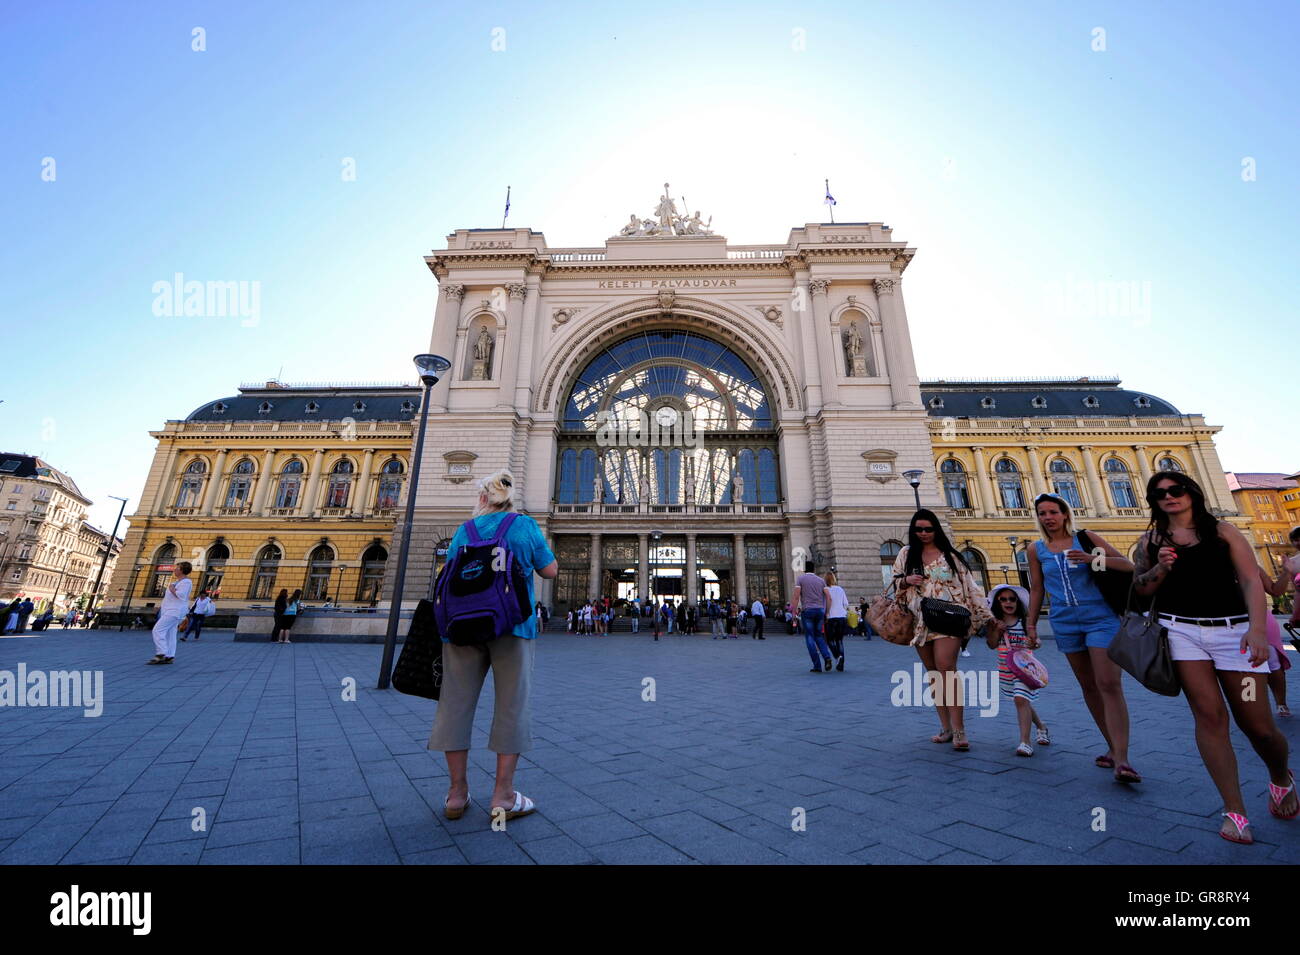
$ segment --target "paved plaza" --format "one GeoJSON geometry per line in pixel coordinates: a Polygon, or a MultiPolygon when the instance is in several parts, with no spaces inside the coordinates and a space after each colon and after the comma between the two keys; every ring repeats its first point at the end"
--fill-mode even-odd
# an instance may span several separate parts
{"type": "MultiPolygon", "coordinates": [[[[766,640],[616,635],[605,639],[550,633],[539,644],[534,679],[534,748],[521,759],[517,787],[536,800],[541,811],[493,832],[486,808],[494,755],[482,747],[471,752],[471,811],[452,823],[439,813],[447,782],[441,755],[424,749],[436,703],[373,688],[382,648],[377,645],[236,643],[222,631],[180,646],[175,666],[144,666],[153,651],[148,632],[55,632],[0,640],[0,670],[103,670],[103,715],[87,718],[79,708],[0,708],[0,864],[901,863],[1300,863],[1300,821],[1285,823],[1268,815],[1264,768],[1233,729],[1257,845],[1233,846],[1217,837],[1220,803],[1195,750],[1186,701],[1158,697],[1127,681],[1133,727],[1133,762],[1146,781],[1124,788],[1091,762],[1103,749],[1061,656],[1050,643],[1042,654],[1055,680],[1039,697],[1054,742],[1026,760],[1012,754],[1017,737],[1012,706],[987,719],[969,710],[970,753],[928,742],[938,723],[929,708],[891,705],[891,673],[912,670],[914,651],[851,637],[846,672],[811,675],[802,639],[779,634],[766,640]],[[357,680],[356,701],[343,699],[346,678],[357,680]],[[194,832],[197,808],[207,825],[194,832]]],[[[491,700],[490,680],[480,707],[474,745],[484,746],[491,700]]],[[[995,670],[995,656],[976,641],[966,668],[995,670]]],[[[1297,724],[1282,721],[1294,747],[1297,724]]]]}

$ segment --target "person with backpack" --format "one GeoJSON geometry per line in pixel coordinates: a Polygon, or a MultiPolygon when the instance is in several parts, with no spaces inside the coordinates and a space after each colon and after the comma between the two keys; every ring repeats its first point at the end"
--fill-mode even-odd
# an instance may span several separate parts
{"type": "Polygon", "coordinates": [[[448,560],[435,586],[435,613],[444,645],[441,695],[427,748],[444,752],[450,778],[443,814],[449,819],[461,819],[470,801],[467,776],[468,756],[476,706],[489,669],[493,672],[495,707],[487,747],[497,754],[495,784],[488,810],[496,818],[507,820],[534,812],[537,804],[514,788],[514,776],[520,755],[531,743],[529,698],[537,633],[535,616],[529,611],[535,600],[533,574],[552,580],[559,574],[556,559],[535,520],[516,511],[517,490],[514,475],[503,469],[483,478],[478,485],[478,501],[472,517],[453,536],[448,551],[448,560]]]}
{"type": "Polygon", "coordinates": [[[301,612],[302,607],[301,602],[302,592],[299,588],[287,600],[281,618],[279,643],[287,644],[292,642],[289,638],[289,633],[301,612]]]}

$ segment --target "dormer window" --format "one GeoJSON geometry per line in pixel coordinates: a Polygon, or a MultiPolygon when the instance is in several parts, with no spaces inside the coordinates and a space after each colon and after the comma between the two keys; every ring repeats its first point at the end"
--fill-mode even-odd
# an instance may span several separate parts
{"type": "Polygon", "coordinates": [[[1151,401],[1149,397],[1141,395],[1134,399],[1135,406],[1139,408],[1151,408],[1151,401]]]}
{"type": "Polygon", "coordinates": [[[404,413],[412,413],[415,411],[415,407],[412,401],[408,400],[403,400],[400,410],[404,413]]]}
{"type": "Polygon", "coordinates": [[[996,407],[996,401],[992,397],[986,396],[981,399],[980,403],[981,409],[992,409],[996,407]]]}
{"type": "Polygon", "coordinates": [[[214,414],[223,414],[227,411],[228,407],[224,402],[218,402],[213,405],[212,410],[214,414]]]}
{"type": "Polygon", "coordinates": [[[367,409],[365,403],[361,401],[358,401],[353,404],[352,410],[354,414],[363,412],[367,409]]]}
{"type": "Polygon", "coordinates": [[[1031,399],[1031,406],[1036,409],[1045,409],[1047,406],[1047,399],[1042,396],[1036,396],[1031,399]]]}
{"type": "Polygon", "coordinates": [[[309,414],[314,414],[318,413],[320,407],[318,403],[314,401],[310,401],[306,404],[305,411],[309,414]]]}
{"type": "Polygon", "coordinates": [[[273,407],[272,403],[268,401],[264,401],[259,404],[258,411],[259,414],[269,414],[273,407]]]}
{"type": "Polygon", "coordinates": [[[935,409],[943,409],[944,405],[944,399],[938,396],[933,396],[928,403],[930,408],[935,409]]]}
{"type": "Polygon", "coordinates": [[[1092,409],[1098,408],[1100,405],[1099,399],[1093,395],[1089,395],[1083,398],[1083,403],[1085,407],[1092,409]]]}

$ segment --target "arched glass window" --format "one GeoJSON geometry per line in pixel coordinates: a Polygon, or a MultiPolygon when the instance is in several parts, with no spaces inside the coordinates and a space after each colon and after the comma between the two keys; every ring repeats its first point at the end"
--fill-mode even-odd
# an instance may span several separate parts
{"type": "Polygon", "coordinates": [[[1016,463],[1011,458],[1002,458],[996,464],[994,469],[997,476],[999,492],[1003,509],[1016,509],[1025,507],[1022,480],[1016,463]]]}
{"type": "Polygon", "coordinates": [[[256,557],[253,581],[250,591],[250,599],[268,599],[272,597],[278,572],[278,568],[281,557],[281,550],[274,544],[267,544],[261,550],[256,557]]]}
{"type": "Polygon", "coordinates": [[[967,548],[960,552],[969,566],[974,576],[986,593],[989,589],[989,583],[987,566],[982,554],[972,548],[967,548]]]}
{"type": "Polygon", "coordinates": [[[343,458],[336,463],[332,468],[328,485],[325,506],[333,508],[344,508],[348,506],[354,466],[350,460],[343,458]]]}
{"type": "Polygon", "coordinates": [[[206,465],[202,460],[196,459],[186,467],[178,490],[175,506],[179,508],[187,508],[199,506],[204,479],[206,472],[206,465]]]}
{"type": "Polygon", "coordinates": [[[304,466],[301,460],[293,459],[286,464],[282,471],[276,493],[275,508],[296,508],[299,504],[304,466]]]}
{"type": "Polygon", "coordinates": [[[742,500],[736,503],[749,504],[757,504],[758,482],[754,452],[747,448],[742,450],[738,456],[738,470],[743,482],[742,500]]]}
{"type": "Polygon", "coordinates": [[[165,593],[165,589],[171,580],[177,553],[177,547],[173,544],[166,544],[156,552],[149,588],[144,596],[149,597],[162,597],[165,593]]]}
{"type": "Polygon", "coordinates": [[[1165,456],[1159,461],[1158,470],[1163,471],[1184,472],[1182,465],[1175,459],[1169,456],[1165,456]]]}
{"type": "Polygon", "coordinates": [[[557,500],[562,503],[577,503],[577,490],[578,486],[577,473],[577,452],[573,448],[561,452],[557,494],[557,500]]]}
{"type": "Polygon", "coordinates": [[[224,544],[219,543],[211,546],[205,556],[205,562],[200,591],[207,590],[213,598],[219,596],[224,577],[226,562],[229,558],[230,554],[228,547],[224,544]]]}
{"type": "Polygon", "coordinates": [[[333,569],[333,551],[327,544],[320,544],[309,554],[307,579],[303,597],[308,600],[323,600],[329,596],[330,579],[333,569]]]}
{"type": "Polygon", "coordinates": [[[601,485],[601,491],[598,495],[596,490],[597,468],[597,456],[595,450],[587,449],[581,452],[579,460],[578,477],[579,481],[578,490],[578,501],[584,503],[598,503],[603,496],[603,479],[601,485]]]}
{"type": "Polygon", "coordinates": [[[970,509],[972,505],[970,500],[966,474],[960,460],[949,458],[941,463],[940,468],[946,500],[949,507],[957,509],[970,509]]]}
{"type": "Polygon", "coordinates": [[[361,571],[356,600],[373,605],[377,603],[381,593],[388,552],[382,545],[377,543],[371,545],[363,554],[361,560],[361,571]]]}
{"type": "Polygon", "coordinates": [[[887,540],[880,546],[880,567],[883,586],[887,589],[893,582],[893,565],[903,546],[902,542],[895,540],[887,540]]]}
{"type": "Polygon", "coordinates": [[[250,459],[242,459],[234,467],[229,484],[225,506],[229,508],[245,508],[249,505],[252,477],[256,469],[250,459]]]}
{"type": "Polygon", "coordinates": [[[762,448],[758,454],[758,474],[759,494],[758,503],[766,505],[773,505],[779,503],[779,487],[776,454],[771,448],[762,448]]]}
{"type": "Polygon", "coordinates": [[[1104,466],[1114,505],[1118,508],[1134,508],[1138,506],[1127,466],[1121,459],[1113,457],[1106,460],[1104,466]]]}
{"type": "Polygon", "coordinates": [[[1054,493],[1065,501],[1072,509],[1082,507],[1082,502],[1079,493],[1076,475],[1068,460],[1061,458],[1056,458],[1049,465],[1051,484],[1054,493]]]}
{"type": "Polygon", "coordinates": [[[402,484],[403,466],[400,460],[394,458],[386,462],[381,470],[376,499],[376,509],[381,510],[394,508],[398,506],[402,484]]]}

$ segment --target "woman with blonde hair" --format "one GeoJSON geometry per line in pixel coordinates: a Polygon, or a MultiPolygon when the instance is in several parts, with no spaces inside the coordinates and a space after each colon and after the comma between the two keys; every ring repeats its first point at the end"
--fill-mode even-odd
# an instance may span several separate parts
{"type": "MultiPolygon", "coordinates": [[[[520,754],[531,742],[529,696],[537,631],[535,615],[530,614],[510,632],[481,644],[461,646],[449,642],[444,635],[443,676],[440,699],[427,748],[444,752],[451,781],[443,809],[448,819],[460,819],[470,802],[467,775],[468,754],[476,705],[489,668],[494,672],[495,709],[487,747],[497,753],[495,786],[488,811],[495,817],[500,812],[506,820],[534,812],[535,802],[514,789],[513,778],[520,754]]],[[[458,529],[448,547],[448,567],[459,550],[471,542],[466,527],[471,523],[479,538],[491,540],[508,514],[516,512],[515,478],[509,471],[497,471],[478,483],[478,500],[472,518],[458,529]]],[[[535,603],[533,573],[551,580],[558,575],[557,562],[535,520],[518,513],[504,535],[504,543],[527,579],[528,605],[535,603]]]]}
{"type": "Polygon", "coordinates": [[[833,656],[837,658],[836,669],[842,672],[845,666],[845,653],[843,645],[844,636],[847,631],[849,601],[845,591],[838,585],[835,572],[831,570],[825,573],[823,578],[826,584],[825,593],[826,606],[825,627],[826,642],[833,656]]]}

